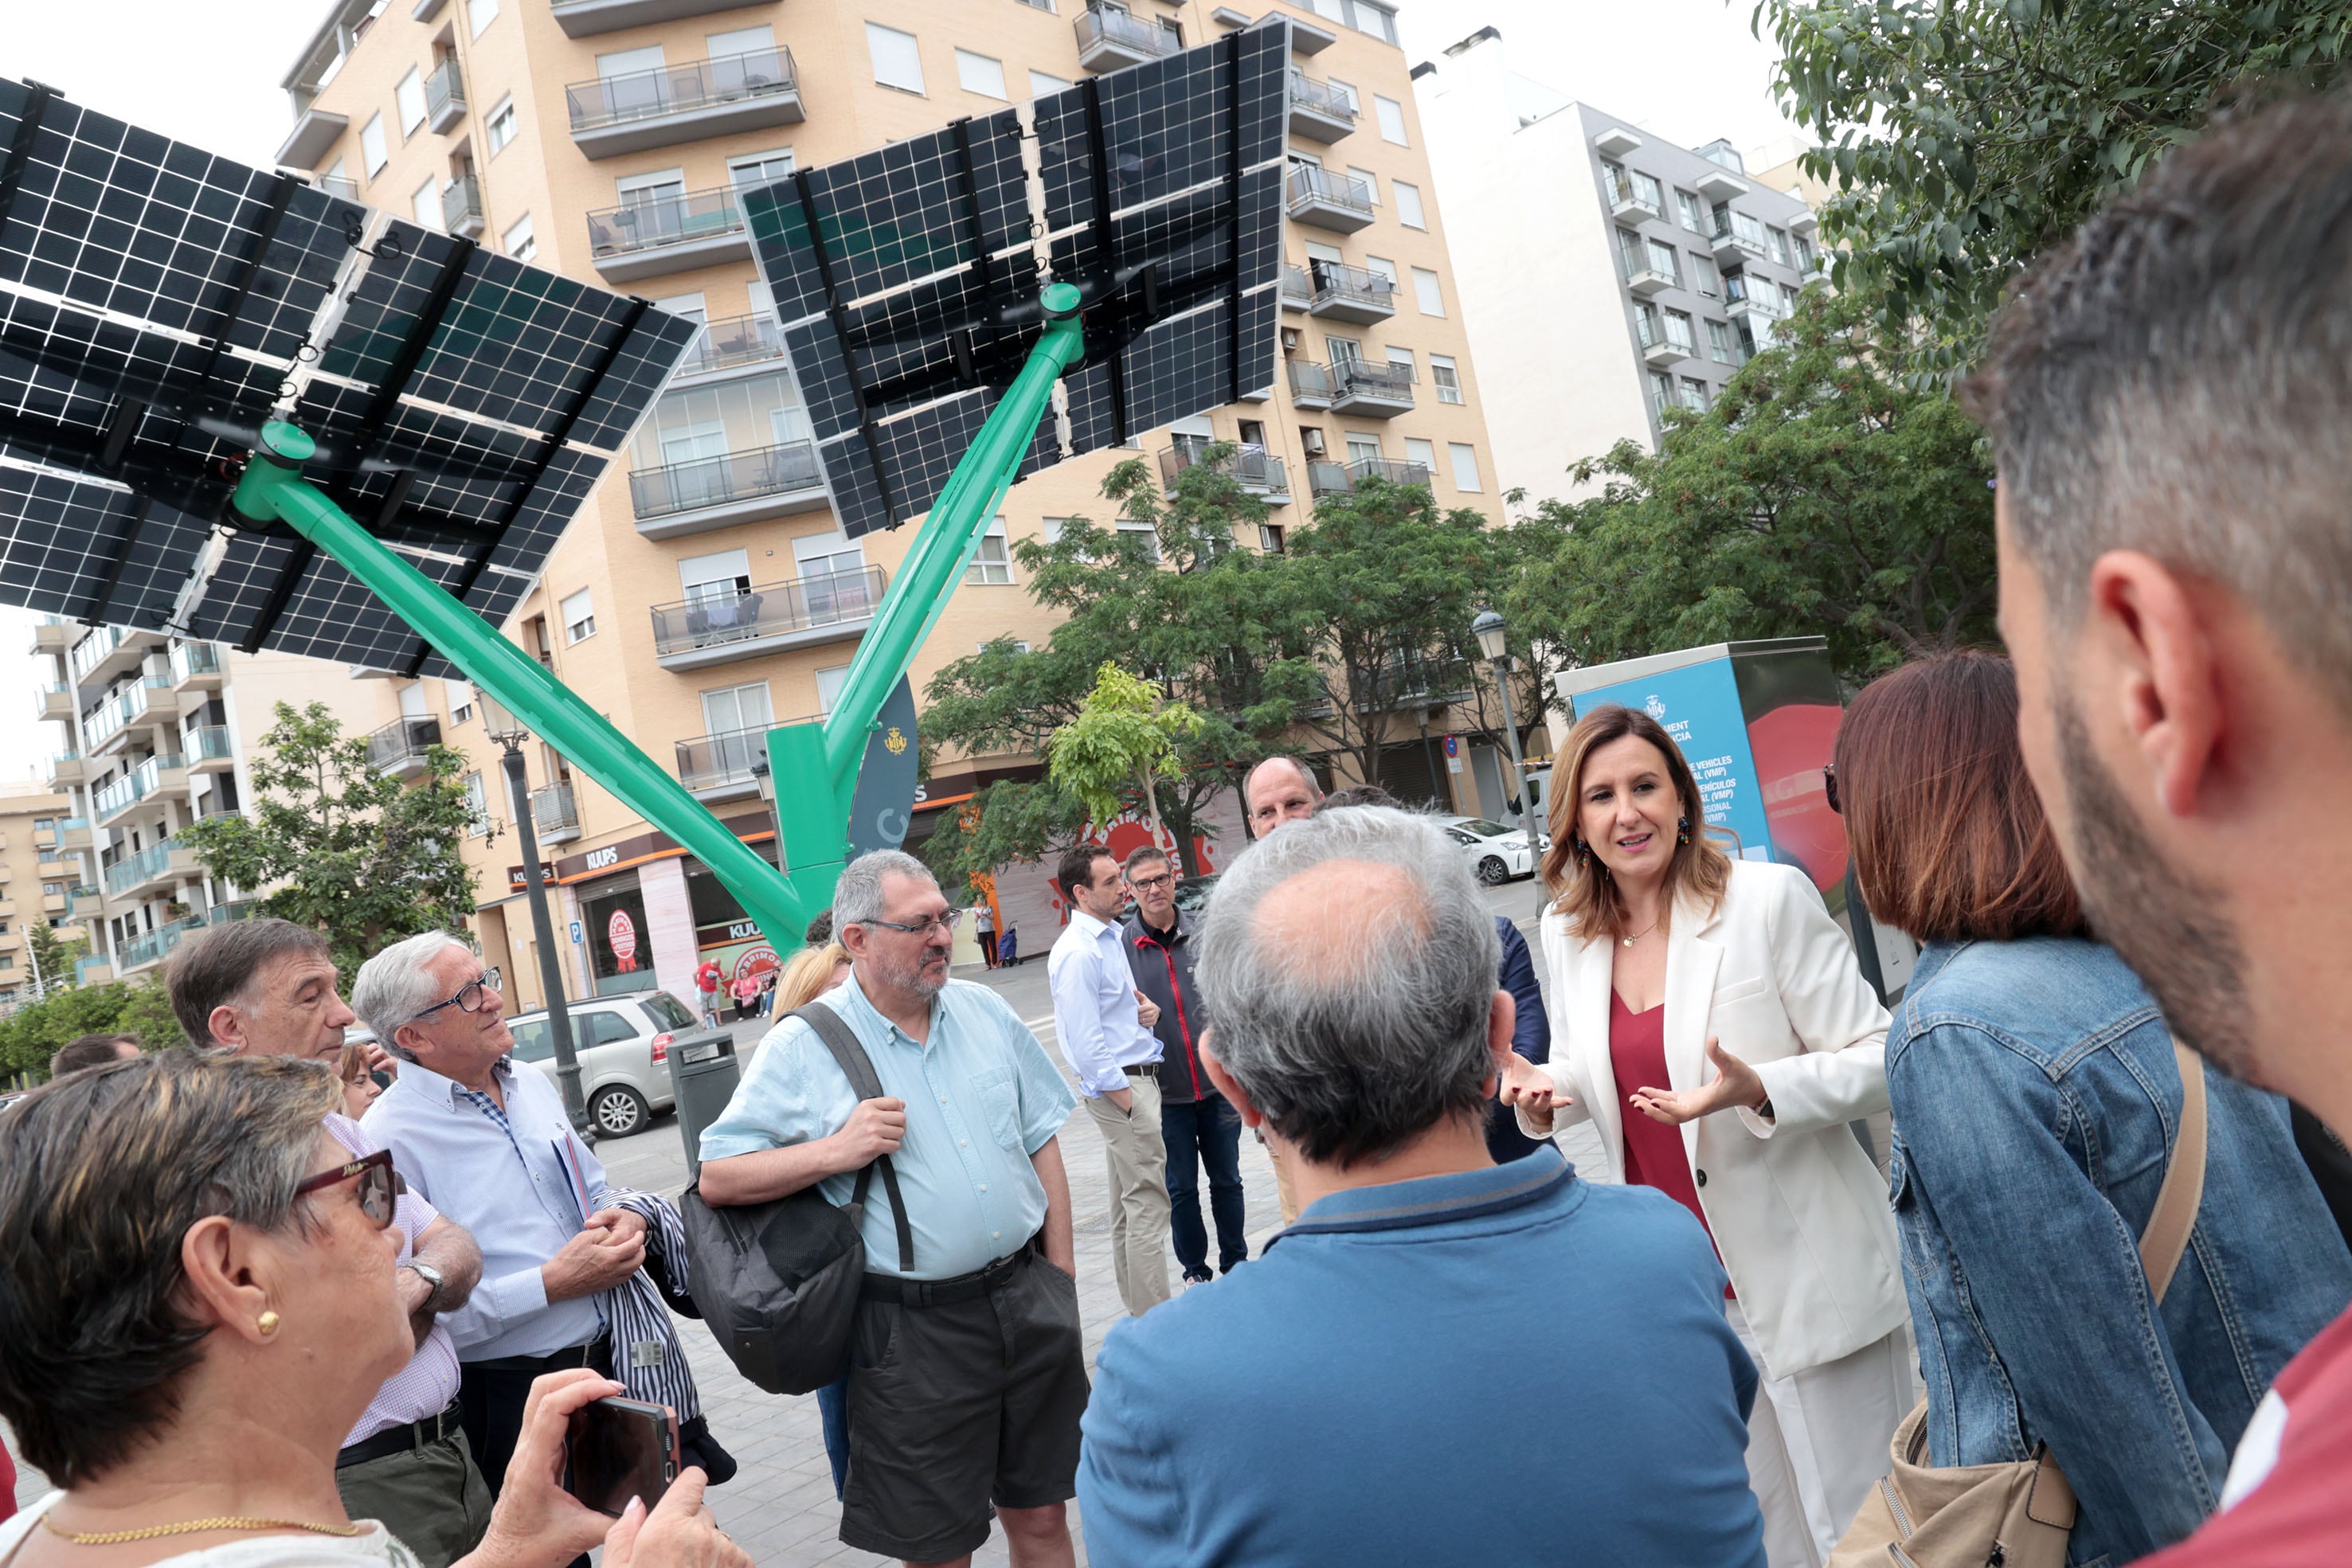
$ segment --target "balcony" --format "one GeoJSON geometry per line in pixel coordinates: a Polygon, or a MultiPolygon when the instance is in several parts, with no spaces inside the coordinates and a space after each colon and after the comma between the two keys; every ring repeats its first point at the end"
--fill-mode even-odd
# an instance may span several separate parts
{"type": "Polygon", "coordinates": [[[69,677],[75,685],[96,684],[137,664],[144,642],[125,650],[126,632],[119,627],[107,626],[89,631],[73,644],[68,660],[69,677]],[[117,660],[119,651],[126,656],[117,660]]]}
{"type": "Polygon", "coordinates": [[[1103,72],[1137,65],[1177,52],[1178,45],[1174,35],[1152,22],[1134,16],[1124,10],[1090,8],[1075,20],[1080,68],[1092,72],[1103,72]]]}
{"type": "Polygon", "coordinates": [[[1622,126],[1610,126],[1593,137],[1593,145],[1606,157],[1620,158],[1638,149],[1643,144],[1643,140],[1630,130],[1622,126]]]}
{"type": "Polygon", "coordinates": [[[352,202],[362,202],[360,186],[356,181],[344,176],[319,175],[312,182],[317,188],[333,196],[352,202]]]}
{"type": "Polygon", "coordinates": [[[444,224],[448,234],[470,239],[478,239],[486,230],[486,219],[478,181],[471,174],[461,174],[446,183],[443,188],[442,198],[444,224]]]}
{"type": "Polygon", "coordinates": [[[1292,134],[1323,144],[1334,143],[1355,130],[1358,110],[1349,95],[1293,70],[1288,78],[1288,128],[1292,134]]]}
{"type": "Polygon", "coordinates": [[[1646,188],[1630,177],[1610,176],[1607,184],[1611,216],[1622,223],[1634,224],[1662,216],[1662,204],[1659,189],[1653,181],[1646,188]]]}
{"type": "Polygon", "coordinates": [[[423,777],[428,768],[430,748],[442,743],[441,728],[438,718],[411,716],[398,719],[370,733],[366,737],[367,758],[370,767],[405,780],[423,777]]]}
{"type": "Polygon", "coordinates": [[[741,0],[552,0],[552,16],[568,37],[586,37],[625,29],[740,8],[741,0]]]}
{"type": "Polygon", "coordinates": [[[1329,496],[1347,493],[1351,487],[1349,472],[1346,465],[1322,459],[1311,459],[1307,465],[1310,496],[1318,499],[1329,496]]]}
{"type": "Polygon", "coordinates": [[[180,845],[175,838],[159,842],[105,870],[103,880],[109,898],[139,902],[150,894],[188,877],[201,874],[201,865],[194,852],[180,845]]]}
{"type": "Polygon", "coordinates": [[[1663,369],[1694,357],[1694,346],[1686,336],[1679,336],[1660,325],[1654,325],[1647,316],[1636,316],[1635,320],[1637,339],[1642,349],[1644,363],[1654,369],[1663,369]]]}
{"type": "Polygon", "coordinates": [[[707,323],[690,355],[680,362],[669,384],[673,389],[732,371],[781,361],[785,356],[781,332],[772,315],[756,313],[707,323]]]}
{"type": "Polygon", "coordinates": [[[82,817],[68,817],[58,823],[60,847],[67,852],[88,851],[92,847],[91,820],[82,817]]]}
{"type": "Polygon", "coordinates": [[[570,84],[565,90],[572,141],[584,156],[597,160],[717,136],[773,128],[803,121],[804,113],[790,49],[778,47],[570,84]]]}
{"type": "Polygon", "coordinates": [[[40,685],[36,687],[36,719],[72,720],[75,711],[72,690],[65,685],[40,685]]]}
{"type": "Polygon", "coordinates": [[[425,81],[429,130],[437,134],[446,134],[458,126],[467,113],[467,105],[457,57],[453,55],[445,59],[425,81]]]}
{"type": "Polygon", "coordinates": [[[84,744],[91,758],[110,751],[130,733],[133,726],[148,727],[144,721],[163,716],[156,709],[154,698],[171,688],[168,678],[148,677],[129,685],[118,695],[101,700],[97,707],[83,714],[84,744]]]}
{"type": "Polygon", "coordinates": [[[798,441],[728,455],[633,471],[629,476],[632,503],[639,532],[647,538],[667,538],[750,521],[823,508],[829,504],[824,472],[813,442],[798,441]]]}
{"type": "Polygon", "coordinates": [[[34,626],[33,636],[28,651],[36,655],[68,653],[81,629],[56,616],[43,616],[34,626]]]}
{"type": "Polygon", "coordinates": [[[818,575],[756,586],[745,592],[708,592],[683,601],[653,607],[651,613],[658,661],[665,669],[680,671],[856,638],[869,626],[887,588],[887,575],[880,566],[818,575]]]}
{"type": "Polygon", "coordinates": [[[67,894],[61,891],[53,893],[45,889],[42,898],[42,912],[45,916],[65,916],[68,912],[68,900],[67,894]]]}
{"type": "Polygon", "coordinates": [[[683,787],[707,803],[756,794],[758,787],[752,763],[766,758],[766,737],[772,726],[711,734],[676,743],[677,768],[683,787]]]}
{"type": "Polygon", "coordinates": [[[1406,366],[1360,361],[1343,361],[1332,367],[1335,387],[1332,412],[1384,420],[1414,409],[1413,371],[1406,366]]]}
{"type": "Polygon", "coordinates": [[[573,787],[568,783],[560,783],[531,790],[530,797],[537,841],[542,849],[576,841],[582,833],[573,787]]]}
{"type": "Polygon", "coordinates": [[[118,951],[119,973],[124,976],[161,961],[188,935],[205,928],[208,922],[203,915],[192,915],[165,924],[121,944],[118,951]]]}
{"type": "Polygon", "coordinates": [[[77,751],[68,750],[52,756],[45,765],[46,782],[53,789],[66,788],[83,782],[86,776],[85,763],[77,751]]]}
{"type": "Polygon", "coordinates": [[[102,915],[103,899],[100,888],[91,884],[81,884],[69,889],[68,896],[69,916],[79,919],[95,919],[102,915]]]}
{"type": "Polygon", "coordinates": [[[1316,290],[1306,268],[1285,263],[1281,270],[1280,303],[1283,309],[1307,312],[1311,308],[1316,290]]]}
{"type": "Polygon", "coordinates": [[[1244,491],[1276,505],[1287,505],[1291,498],[1286,468],[1282,459],[1259,450],[1236,449],[1213,462],[1205,455],[1208,443],[1181,440],[1157,455],[1166,497],[1175,498],[1179,477],[1188,468],[1201,466],[1231,476],[1244,491]]]}
{"type": "Polygon", "coordinates": [[[173,684],[179,688],[215,693],[222,688],[223,664],[218,646],[208,643],[178,643],[172,649],[170,666],[173,684]]]}
{"type": "Polygon", "coordinates": [[[1751,260],[1763,260],[1769,254],[1759,224],[1746,214],[1734,214],[1734,222],[1717,225],[1710,237],[1714,256],[1719,266],[1738,268],[1751,260]]]}
{"type": "Polygon", "coordinates": [[[1365,184],[1353,177],[1303,164],[1289,171],[1287,211],[1295,221],[1340,234],[1353,233],[1371,225],[1375,214],[1370,192],[1365,184]]]}
{"type": "Polygon", "coordinates": [[[97,955],[89,955],[78,958],[75,965],[76,983],[81,987],[109,982],[114,977],[112,967],[106,957],[97,955]]]}
{"type": "Polygon", "coordinates": [[[1643,267],[1632,271],[1628,276],[1627,286],[1630,292],[1638,298],[1648,298],[1668,288],[1678,287],[1678,279],[1671,273],[1659,270],[1654,267],[1643,267]]]}
{"type": "Polygon", "coordinates": [[[1728,170],[1717,165],[1712,165],[1694,182],[1699,193],[1711,201],[1727,201],[1748,193],[1748,183],[1728,170]]]}
{"type": "Polygon", "coordinates": [[[731,187],[717,187],[696,192],[643,199],[586,214],[593,265],[604,281],[615,285],[751,257],[751,241],[736,193],[731,187]]]}
{"type": "Polygon", "coordinates": [[[313,107],[303,111],[278,149],[274,161],[278,165],[298,170],[314,167],[334,145],[350,123],[347,116],[329,112],[313,107]]]}
{"type": "Polygon", "coordinates": [[[184,739],[186,765],[193,774],[221,774],[233,772],[235,760],[228,732],[226,727],[213,726],[186,731],[184,739]]]}
{"type": "Polygon", "coordinates": [[[1288,378],[1293,406],[1299,410],[1311,412],[1330,410],[1335,393],[1335,384],[1330,368],[1312,361],[1293,360],[1288,362],[1288,378]]]}
{"type": "Polygon", "coordinates": [[[185,758],[178,754],[152,756],[132,772],[100,789],[93,797],[92,809],[95,819],[101,823],[107,823],[153,793],[184,790],[187,777],[185,758]]]}
{"type": "Polygon", "coordinates": [[[1379,457],[1359,459],[1349,464],[1347,470],[1351,485],[1360,485],[1368,480],[1378,480],[1395,485],[1429,486],[1432,482],[1432,473],[1427,464],[1379,457]]]}
{"type": "Polygon", "coordinates": [[[1311,265],[1311,278],[1317,288],[1308,310],[1314,318],[1367,324],[1387,319],[1395,314],[1393,279],[1382,274],[1339,264],[1318,261],[1311,265]]]}

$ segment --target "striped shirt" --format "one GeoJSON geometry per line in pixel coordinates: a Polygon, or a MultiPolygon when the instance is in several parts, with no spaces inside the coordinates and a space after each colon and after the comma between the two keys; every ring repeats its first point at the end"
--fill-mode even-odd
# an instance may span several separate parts
{"type": "MultiPolygon", "coordinates": [[[[385,1430],[436,1416],[457,1397],[460,1376],[456,1351],[447,1328],[437,1320],[407,1364],[382,1385],[342,1445],[348,1447],[385,1430]]],[[[404,1235],[397,1264],[411,1263],[418,1239],[441,1217],[415,1189],[413,1184],[397,1200],[394,1224],[404,1235]]],[[[326,1133],[355,1156],[376,1153],[376,1146],[358,1123],[345,1116],[331,1113],[322,1119],[326,1133]]]]}

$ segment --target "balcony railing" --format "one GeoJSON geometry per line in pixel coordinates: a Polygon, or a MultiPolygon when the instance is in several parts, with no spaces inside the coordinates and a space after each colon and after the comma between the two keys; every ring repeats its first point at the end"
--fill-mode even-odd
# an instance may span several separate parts
{"type": "Polygon", "coordinates": [[[1394,280],[1383,274],[1346,265],[1318,260],[1311,265],[1311,277],[1316,288],[1310,310],[1318,316],[1336,315],[1353,319],[1378,319],[1394,314],[1394,280]]]}
{"type": "Polygon", "coordinates": [[[171,669],[174,685],[184,684],[199,676],[219,675],[222,672],[222,663],[217,646],[209,643],[183,643],[175,645],[171,652],[171,669]]]}
{"type": "Polygon", "coordinates": [[[564,91],[572,132],[695,110],[756,97],[796,92],[795,70],[789,48],[777,47],[570,84],[564,91]]]}
{"type": "Polygon", "coordinates": [[[1349,469],[1345,465],[1323,459],[1309,460],[1307,467],[1310,494],[1318,498],[1348,492],[1351,487],[1349,469]]]}
{"type": "Polygon", "coordinates": [[[447,233],[477,238],[483,231],[486,222],[478,182],[472,174],[461,174],[448,181],[443,188],[443,216],[447,233]]]}
{"type": "Polygon", "coordinates": [[[170,689],[169,680],[149,678],[131,685],[116,695],[103,699],[97,707],[83,714],[85,744],[94,747],[106,743],[149,711],[151,691],[170,689]]]}
{"type": "Polygon", "coordinates": [[[1172,493],[1183,470],[1202,465],[1230,476],[1246,489],[1258,493],[1287,495],[1290,486],[1284,461],[1261,450],[1236,449],[1213,463],[1205,457],[1205,444],[1180,441],[1157,455],[1164,487],[1172,493]]]}
{"type": "Polygon", "coordinates": [[[749,784],[754,780],[753,761],[766,758],[765,738],[770,726],[707,735],[676,743],[677,766],[681,783],[690,791],[703,791],[749,784]]]}
{"type": "Polygon", "coordinates": [[[1138,60],[1154,58],[1175,52],[1177,46],[1175,37],[1153,23],[1138,18],[1124,10],[1088,10],[1076,19],[1076,37],[1084,64],[1088,54],[1108,55],[1125,60],[1125,57],[1136,57],[1138,60]]]}
{"type": "Polygon", "coordinates": [[[629,476],[634,515],[641,521],[824,486],[823,470],[814,442],[799,441],[739,454],[635,471],[629,476]]]}
{"type": "Polygon", "coordinates": [[[1654,184],[1645,191],[1629,176],[1612,176],[1608,183],[1612,215],[1623,216],[1635,212],[1654,218],[1662,214],[1661,198],[1654,184]]]}
{"type": "Polygon", "coordinates": [[[170,870],[172,854],[181,847],[175,839],[168,839],[153,845],[105,870],[104,882],[110,895],[121,896],[131,889],[161,876],[170,870]]]}
{"type": "Polygon", "coordinates": [[[755,313],[707,323],[689,357],[681,361],[675,374],[682,377],[706,373],[782,358],[784,351],[781,332],[771,315],[755,313]]]}
{"type": "Polygon", "coordinates": [[[1282,304],[1287,308],[1308,309],[1317,293],[1307,268],[1286,264],[1282,267],[1280,293],[1282,304]]]}
{"type": "Polygon", "coordinates": [[[1351,176],[1312,166],[1300,164],[1289,171],[1288,197],[1291,214],[1297,217],[1312,209],[1337,209],[1370,224],[1375,214],[1369,186],[1351,176]]]}
{"type": "Polygon", "coordinates": [[[185,758],[175,754],[150,757],[138,769],[96,791],[92,803],[94,815],[100,821],[108,820],[143,799],[157,788],[165,771],[184,768],[185,758]]]}
{"type": "Polygon", "coordinates": [[[225,726],[198,727],[184,735],[185,757],[189,762],[232,759],[233,754],[229,734],[225,726]]]}
{"type": "Polygon", "coordinates": [[[1288,98],[1291,131],[1327,143],[1347,134],[1359,116],[1356,104],[1349,94],[1293,70],[1288,76],[1288,98]]]}
{"type": "Polygon", "coordinates": [[[50,711],[62,700],[71,696],[71,688],[59,685],[37,685],[35,688],[36,701],[36,716],[42,718],[66,716],[50,711]]]}
{"type": "Polygon", "coordinates": [[[107,658],[123,642],[124,632],[120,627],[107,626],[93,630],[75,644],[68,658],[72,679],[78,683],[86,678],[91,670],[107,658]]]}
{"type": "Polygon", "coordinates": [[[540,835],[577,834],[580,827],[573,786],[567,783],[549,786],[531,791],[530,800],[535,827],[540,835]]]}
{"type": "Polygon", "coordinates": [[[1432,480],[1431,469],[1426,464],[1382,457],[1360,458],[1349,464],[1347,470],[1351,485],[1376,479],[1397,485],[1428,486],[1432,480]]]}
{"type": "Polygon", "coordinates": [[[368,764],[380,771],[399,771],[425,764],[430,747],[441,743],[440,721],[432,717],[404,717],[371,732],[366,738],[368,764]]]}
{"type": "Polygon", "coordinates": [[[742,592],[705,593],[679,602],[658,605],[651,610],[657,655],[668,656],[870,618],[883,597],[887,577],[880,566],[812,576],[755,586],[742,592]]]}
{"type": "Polygon", "coordinates": [[[165,956],[188,935],[205,928],[209,922],[204,915],[192,915],[159,926],[124,943],[119,952],[121,969],[125,972],[157,961],[165,956]]]}
{"type": "Polygon", "coordinates": [[[585,214],[593,252],[597,256],[620,256],[703,240],[743,231],[746,223],[733,187],[717,187],[677,195],[641,200],[585,214]]]}
{"type": "Polygon", "coordinates": [[[1288,379],[1293,400],[1298,406],[1320,409],[1328,406],[1334,393],[1335,385],[1330,369],[1318,362],[1293,360],[1287,365],[1288,379]]]}
{"type": "Polygon", "coordinates": [[[467,106],[457,58],[452,54],[425,80],[429,126],[436,133],[446,132],[461,120],[467,106]]]}

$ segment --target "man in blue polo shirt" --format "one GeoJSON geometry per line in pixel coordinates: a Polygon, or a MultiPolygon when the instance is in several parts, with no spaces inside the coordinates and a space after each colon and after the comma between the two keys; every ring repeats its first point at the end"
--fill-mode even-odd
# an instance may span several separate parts
{"type": "Polygon", "coordinates": [[[901,1269],[890,1196],[875,1182],[863,1218],[867,1269],[851,1346],[847,1396],[850,1460],[842,1495],[842,1541],[918,1564],[962,1563],[989,1538],[992,1502],[1021,1568],[1053,1568],[1074,1561],[1064,1506],[1073,1494],[1080,1414],[1088,1396],[1075,1283],[1070,1196],[1056,1134],[1076,1103],[1032,1033],[992,990],[946,977],[956,910],[920,862],[898,852],[876,852],[849,864],[835,890],[835,932],[852,956],[852,977],[812,1004],[836,1011],[865,1048],[886,1095],[860,1103],[828,1050],[807,1022],[788,1016],[772,1030],[726,1112],[701,1134],[699,1193],[719,1206],[766,1202],[814,1185],[836,1206],[848,1203],[857,1169],[890,1155],[913,1241],[912,1270],[901,1269]]]}
{"type": "Polygon", "coordinates": [[[1431,821],[1393,810],[1355,807],[1288,825],[1250,848],[1225,871],[1202,943],[1199,978],[1215,1022],[1203,1054],[1221,1092],[1292,1161],[1303,1213],[1249,1268],[1111,1328],[1100,1349],[1077,1485],[1090,1561],[1119,1568],[1464,1563],[1494,1568],[1590,1561],[1671,1568],[1764,1568],[1761,1522],[1743,1458],[1757,1374],[1723,1317],[1724,1276],[1703,1230],[1681,1207],[1652,1189],[1584,1184],[1550,1147],[1499,1167],[1486,1152],[1484,1109],[1512,1040],[1513,999],[1492,984],[1500,955],[1493,921],[1469,870],[1431,821]]]}

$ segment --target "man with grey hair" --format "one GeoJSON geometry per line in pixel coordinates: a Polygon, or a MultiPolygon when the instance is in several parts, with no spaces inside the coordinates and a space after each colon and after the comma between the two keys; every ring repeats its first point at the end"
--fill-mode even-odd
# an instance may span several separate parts
{"type": "MultiPolygon", "coordinates": [[[[381,1519],[427,1568],[442,1568],[475,1549],[487,1530],[492,1498],[460,1422],[458,1356],[446,1316],[465,1308],[480,1276],[482,1258],[472,1236],[424,1197],[414,1164],[394,1157],[410,1187],[395,1204],[394,1225],[404,1236],[395,1276],[418,1345],[408,1365],[383,1385],[340,1449],[337,1488],[352,1517],[381,1519]]],[[[166,964],[164,982],[176,1019],[197,1048],[337,1063],[353,1013],[338,994],[339,973],[327,943],[318,931],[278,918],[258,918],[212,926],[183,942],[166,964]]],[[[357,1157],[375,1153],[380,1145],[360,1124],[334,1113],[324,1119],[327,1133],[357,1157]]]]}
{"type": "Polygon", "coordinates": [[[1486,1147],[1485,1106],[1511,1047],[1514,1000],[1495,986],[1499,940],[1473,874],[1433,821],[1395,810],[1354,807],[1282,826],[1226,867],[1197,970],[1215,1022],[1202,1054],[1221,1092],[1294,1161],[1305,1211],[1246,1270],[1111,1328],[1099,1353],[1078,1489],[1091,1561],[1143,1568],[1276,1563],[1474,1563],[1490,1568],[1559,1563],[1567,1542],[1595,1561],[1763,1568],[1761,1521],[1743,1458],[1757,1374],[1724,1318],[1725,1274],[1688,1211],[1653,1189],[1585,1185],[1551,1147],[1498,1167],[1486,1147]]]}
{"type": "Polygon", "coordinates": [[[836,1206],[848,1203],[857,1171],[888,1155],[912,1244],[911,1268],[902,1260],[893,1194],[876,1182],[862,1217],[866,1273],[850,1351],[847,1397],[850,1461],[842,1493],[841,1541],[916,1563],[963,1563],[989,1537],[992,1501],[1019,1568],[1066,1568],[1076,1557],[1066,1523],[1087,1388],[1076,1300],[1069,1189],[1057,1136],[1076,1100],[1014,1010],[988,988],[947,977],[957,910],[919,860],[886,850],[850,862],[834,891],[835,936],[852,955],[851,978],[809,1005],[836,1017],[869,1058],[884,1096],[861,1102],[815,1027],[796,1014],[777,1020],[724,1113],[701,1134],[699,1195],[711,1206],[766,1203],[815,1185],[836,1206]]]}
{"type": "Polygon", "coordinates": [[[483,1281],[465,1307],[448,1320],[463,1371],[460,1396],[464,1427],[495,1495],[520,1436],[530,1383],[545,1373],[583,1366],[609,1375],[616,1369],[603,1295],[635,1274],[645,1258],[645,1218],[608,1203],[604,1169],[574,1135],[558,1092],[536,1069],[514,1064],[498,977],[461,939],[437,930],[394,943],[362,966],[352,993],[362,1018],[404,1061],[395,1082],[367,1110],[363,1128],[392,1153],[414,1190],[469,1228],[481,1248],[483,1281]]]}
{"type": "MultiPolygon", "coordinates": [[[[2352,821],[2340,808],[2352,763],[2352,91],[2232,117],[2168,156],[2135,193],[2118,197],[2022,279],[2003,308],[1966,401],[1992,434],[2002,635],[2018,666],[2021,747],[2095,928],[2145,979],[2178,1035],[2219,1067],[2291,1097],[2336,1130],[2352,1129],[2352,1051],[2341,997],[2345,951],[2352,945],[2352,821]]],[[[2352,1312],[2287,1364],[2251,1417],[2221,1492],[2224,1512],[2145,1568],[2352,1562],[2352,1312]]]]}

